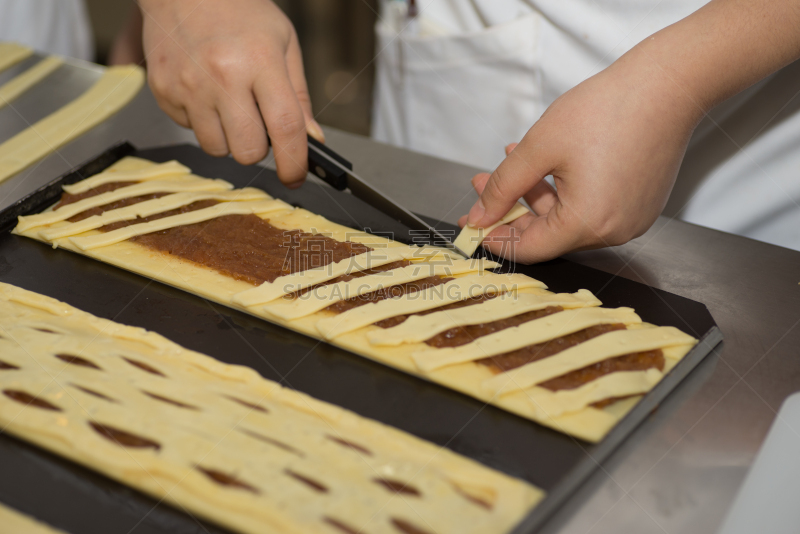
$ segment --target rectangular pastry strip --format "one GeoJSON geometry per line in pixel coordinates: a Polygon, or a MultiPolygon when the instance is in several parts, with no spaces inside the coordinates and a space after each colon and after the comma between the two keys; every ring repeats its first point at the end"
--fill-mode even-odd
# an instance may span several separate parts
{"type": "MultiPolygon", "coordinates": [[[[327,339],[342,348],[433,381],[587,441],[599,441],[635,403],[639,394],[645,393],[686,354],[697,340],[682,334],[644,324],[631,309],[606,310],[588,290],[569,295],[550,293],[541,282],[520,274],[501,275],[488,272],[489,263],[475,264],[457,274],[441,265],[468,265],[441,249],[416,249],[376,236],[356,232],[301,209],[287,209],[260,215],[272,231],[285,233],[286,261],[279,274],[237,278],[191,260],[153,249],[139,240],[156,234],[148,234],[106,245],[110,233],[93,230],[73,235],[65,229],[76,223],[56,222],[41,225],[41,221],[70,218],[52,215],[71,208],[70,217],[80,212],[69,203],[59,209],[23,219],[15,232],[78,252],[164,282],[319,339],[327,339]],[[321,248],[332,247],[324,264],[297,265],[304,256],[291,257],[291,241],[304,242],[319,240],[321,248]],[[650,339],[648,343],[595,352],[604,339],[635,339],[638,335],[650,339]],[[432,277],[399,276],[390,282],[386,272],[419,273],[422,267],[432,277]],[[403,280],[417,280],[420,289],[404,289],[403,280]],[[72,236],[46,240],[49,231],[72,236]],[[75,243],[95,243],[98,247],[82,250],[75,243]],[[346,289],[361,296],[347,300],[346,289]],[[675,334],[661,339],[663,331],[675,334]]],[[[124,158],[107,173],[135,173],[154,164],[134,158],[124,158]]],[[[170,181],[163,178],[131,185],[99,196],[170,181]]],[[[126,227],[141,233],[151,230],[147,222],[126,227]]],[[[188,224],[194,211],[169,218],[188,224]]],[[[94,196],[74,203],[89,206],[94,196]]],[[[164,192],[150,187],[149,193],[164,192]]],[[[176,175],[175,182],[188,178],[176,175]]]]}
{"type": "MultiPolygon", "coordinates": [[[[458,347],[435,349],[416,352],[411,356],[419,367],[427,372],[450,365],[472,361],[513,351],[527,346],[541,343],[600,324],[614,324],[619,323],[627,325],[641,323],[641,319],[629,308],[608,309],[592,307],[567,310],[535,320],[479,338],[472,342],[458,347]]],[[[559,356],[553,356],[546,361],[550,361],[559,356]]]]}
{"type": "Polygon", "coordinates": [[[156,334],[101,319],[44,296],[0,282],[0,424],[11,433],[187,511],[242,533],[314,533],[361,532],[399,534],[416,533],[491,533],[509,531],[544,495],[539,489],[415,437],[266,380],[249,368],[228,365],[181,347],[156,334]]]}
{"type": "Polygon", "coordinates": [[[436,276],[450,276],[496,268],[500,264],[480,259],[465,259],[448,262],[432,263],[419,262],[405,267],[389,270],[344,282],[326,285],[299,296],[292,301],[278,300],[262,309],[268,314],[286,320],[291,320],[307,316],[319,311],[334,303],[390,287],[436,276]]]}
{"type": "Polygon", "coordinates": [[[78,236],[69,238],[72,243],[82,250],[88,250],[115,244],[137,236],[156,232],[180,226],[193,224],[228,215],[243,214],[261,214],[283,210],[292,209],[291,206],[280,200],[225,202],[203,209],[159,219],[140,224],[128,226],[105,233],[89,236],[78,236]]]}
{"type": "Polygon", "coordinates": [[[600,301],[587,290],[580,290],[574,294],[554,294],[547,292],[543,294],[536,294],[511,292],[503,294],[499,298],[484,301],[472,307],[433,313],[422,316],[412,316],[402,323],[391,328],[369,332],[368,337],[371,344],[396,346],[406,343],[420,343],[438,334],[460,326],[479,324],[504,319],[532,311],[543,309],[549,306],[559,306],[566,309],[601,305],[600,301]]]}
{"type": "Polygon", "coordinates": [[[42,231],[41,235],[46,241],[81,234],[117,222],[146,217],[185,206],[197,201],[208,200],[228,201],[235,202],[257,200],[271,200],[263,191],[253,188],[247,188],[238,190],[215,192],[195,192],[177,193],[105,212],[100,215],[95,215],[74,223],[42,231]]]}
{"type": "Polygon", "coordinates": [[[67,193],[72,194],[79,194],[108,183],[131,181],[141,182],[159,179],[170,176],[190,175],[191,169],[180,163],[175,160],[170,161],[138,169],[134,169],[126,171],[119,171],[114,169],[110,169],[70,185],[63,186],[63,190],[67,193]]]}
{"type": "Polygon", "coordinates": [[[87,210],[128,198],[159,193],[200,192],[221,192],[233,189],[233,185],[222,180],[212,180],[193,178],[181,178],[167,181],[153,181],[140,183],[84,199],[64,206],[56,210],[49,210],[40,214],[19,217],[17,231],[22,232],[32,228],[51,225],[58,222],[65,221],[87,210]]]}
{"type": "MultiPolygon", "coordinates": [[[[545,288],[544,284],[528,277],[514,274],[504,275],[489,273],[483,273],[455,279],[445,284],[418,292],[361,306],[347,311],[336,316],[320,320],[317,324],[317,330],[328,340],[365,327],[385,319],[425,311],[485,294],[509,293],[528,288],[545,288]]],[[[500,266],[492,261],[493,266],[500,266]]]]}
{"type": "Polygon", "coordinates": [[[232,301],[236,304],[249,307],[267,303],[275,300],[285,295],[291,294],[334,279],[341,276],[382,266],[393,262],[416,259],[428,259],[421,255],[420,247],[410,246],[409,247],[379,248],[320,267],[301,271],[282,276],[271,282],[265,282],[259,286],[234,295],[232,301]]]}

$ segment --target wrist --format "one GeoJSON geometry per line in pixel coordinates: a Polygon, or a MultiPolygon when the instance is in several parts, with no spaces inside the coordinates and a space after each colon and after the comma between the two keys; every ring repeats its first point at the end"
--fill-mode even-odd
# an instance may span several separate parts
{"type": "Polygon", "coordinates": [[[683,136],[692,132],[707,111],[704,96],[699,94],[681,78],[680,73],[674,71],[668,62],[660,60],[656,51],[643,42],[632,49],[608,68],[603,74],[612,76],[617,91],[624,95],[626,102],[623,116],[619,119],[633,121],[642,124],[650,124],[652,128],[668,134],[683,136]]]}

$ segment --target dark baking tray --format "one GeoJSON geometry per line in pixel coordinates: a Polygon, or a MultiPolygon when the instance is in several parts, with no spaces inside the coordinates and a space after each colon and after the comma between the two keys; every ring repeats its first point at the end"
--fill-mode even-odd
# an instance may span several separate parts
{"type": "MultiPolygon", "coordinates": [[[[477,400],[267,322],[92,259],[9,233],[18,215],[38,212],[56,201],[64,184],[73,183],[100,171],[125,155],[135,155],[159,162],[176,159],[192,168],[199,175],[224,178],[239,187],[260,187],[273,196],[322,215],[335,222],[411,242],[408,230],[362,201],[314,182],[293,191],[283,188],[272,170],[241,166],[231,159],[209,157],[196,147],[185,145],[139,150],[124,142],[36,191],[0,213],[0,277],[2,281],[54,297],[95,315],[155,331],[182,345],[230,363],[250,366],[267,378],[439,444],[493,468],[528,481],[548,492],[548,497],[521,522],[515,533],[533,532],[658,405],[673,388],[723,339],[704,304],[562,259],[532,266],[505,263],[504,269],[524,273],[545,282],[555,292],[572,292],[585,287],[593,292],[609,307],[633,306],[646,322],[677,327],[703,340],[598,444],[585,443],[477,400]]],[[[82,467],[5,434],[0,434],[0,501],[74,534],[220,532],[224,531],[82,467]]]]}

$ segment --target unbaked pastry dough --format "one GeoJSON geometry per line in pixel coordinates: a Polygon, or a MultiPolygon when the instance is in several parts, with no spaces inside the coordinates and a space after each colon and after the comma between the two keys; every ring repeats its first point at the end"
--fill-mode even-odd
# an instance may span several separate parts
{"type": "Polygon", "coordinates": [[[371,344],[396,346],[406,343],[420,343],[438,334],[457,327],[491,322],[504,319],[532,311],[539,310],[552,306],[559,306],[566,309],[594,306],[600,306],[601,302],[588,291],[583,289],[573,294],[555,294],[548,292],[537,294],[508,292],[495,299],[484,301],[471,307],[433,313],[422,316],[412,316],[402,323],[391,328],[372,331],[367,335],[371,344]]]}
{"type": "Polygon", "coordinates": [[[353,272],[368,270],[402,260],[414,260],[429,259],[431,255],[422,255],[420,247],[413,246],[388,248],[384,246],[321,267],[302,271],[279,277],[272,282],[266,282],[259,286],[234,295],[233,302],[243,306],[253,306],[270,302],[284,296],[353,272]]]}
{"type": "Polygon", "coordinates": [[[292,210],[292,206],[280,200],[222,202],[207,208],[124,227],[108,232],[90,236],[68,238],[72,243],[82,250],[89,250],[95,248],[103,247],[141,235],[169,229],[174,227],[198,223],[226,215],[239,214],[262,214],[284,210],[292,210]]]}
{"type": "Polygon", "coordinates": [[[231,183],[221,180],[207,180],[188,177],[164,181],[150,181],[125,187],[80,200],[62,207],[57,210],[50,210],[44,213],[27,216],[20,216],[17,228],[22,231],[66,220],[89,209],[127,198],[162,192],[205,192],[226,191],[233,188],[231,183]]]}
{"type": "MultiPolygon", "coordinates": [[[[635,405],[641,393],[645,393],[686,354],[697,341],[684,334],[663,338],[663,330],[640,322],[632,311],[600,311],[591,313],[622,313],[630,324],[629,331],[642,330],[642,334],[623,333],[648,340],[644,345],[662,348],[665,364],[663,373],[630,372],[584,385],[574,390],[554,392],[538,386],[542,381],[532,365],[546,363],[547,376],[553,376],[554,369],[574,369],[577,363],[606,358],[617,351],[579,356],[612,333],[602,335],[568,350],[502,374],[469,358],[465,361],[426,369],[423,361],[434,361],[433,353],[458,354],[464,349],[433,349],[423,341],[455,325],[469,325],[489,321],[495,312],[500,319],[557,304],[566,310],[526,324],[522,331],[533,334],[538,327],[529,325],[558,317],[581,317],[576,311],[595,308],[601,304],[588,290],[571,295],[556,295],[546,290],[543,283],[521,274],[514,274],[517,291],[499,290],[503,295],[480,304],[408,318],[396,328],[382,329],[373,323],[397,315],[433,310],[454,300],[436,289],[468,283],[472,291],[489,292],[486,281],[506,276],[483,271],[480,278],[464,282],[477,274],[458,275],[456,280],[410,295],[366,305],[338,314],[324,309],[289,320],[266,311],[293,304],[280,296],[333,279],[338,275],[377,266],[365,260],[367,255],[279,279],[258,287],[180,258],[125,241],[81,251],[70,239],[103,239],[105,235],[95,230],[50,240],[45,237],[50,229],[81,223],[61,222],[42,224],[52,212],[25,218],[15,232],[133,271],[319,339],[327,339],[339,347],[427,379],[587,441],[599,441],[635,405]],[[595,401],[634,395],[600,408],[591,406],[595,401]],[[508,310],[493,312],[508,304],[508,310]],[[418,334],[413,325],[423,325],[418,334]],[[512,378],[523,387],[513,386],[512,378]]],[[[442,248],[431,254],[431,246],[417,255],[411,247],[373,235],[360,233],[299,208],[265,214],[271,224],[282,229],[324,234],[336,240],[360,242],[374,248],[368,255],[395,255],[415,261],[414,265],[461,260],[442,248]]],[[[152,167],[153,163],[135,158],[122,158],[109,172],[131,172],[152,167]]],[[[515,341],[516,345],[558,337],[560,329],[550,329],[549,334],[515,341]]],[[[130,190],[164,180],[153,180],[114,191],[130,190]]],[[[506,329],[498,337],[513,339],[506,329]]],[[[72,208],[71,203],[55,213],[72,208]]],[[[627,346],[629,354],[638,345],[627,346]]],[[[173,177],[175,182],[187,177],[173,177]]]]}
{"type": "Polygon", "coordinates": [[[2,532],[10,534],[66,534],[64,531],[56,529],[34,519],[0,503],[0,524],[3,528],[2,532]]]}
{"type": "Polygon", "coordinates": [[[644,328],[615,331],[602,335],[565,350],[555,356],[530,363],[487,380],[484,386],[493,393],[500,395],[528,388],[606,359],[627,354],[665,348],[672,346],[693,346],[697,340],[673,327],[659,327],[645,326],[644,328]]]}
{"type": "Polygon", "coordinates": [[[63,64],[62,60],[55,56],[50,56],[40,61],[35,65],[4,84],[0,88],[0,109],[11,102],[63,64]]]}
{"type": "Polygon", "coordinates": [[[122,208],[104,212],[100,215],[95,215],[71,224],[67,224],[41,231],[42,238],[49,240],[80,234],[110,224],[139,217],[143,218],[174,209],[202,200],[236,201],[257,200],[271,200],[269,196],[261,190],[254,188],[247,188],[233,191],[176,193],[159,198],[138,203],[122,208]]]}
{"type": "Polygon", "coordinates": [[[454,245],[460,250],[470,256],[474,253],[489,233],[501,225],[510,223],[526,214],[531,213],[526,207],[517,202],[508,213],[497,222],[485,228],[474,227],[466,225],[461,231],[454,242],[454,245]]]}
{"type": "MultiPolygon", "coordinates": [[[[621,323],[627,325],[641,323],[641,319],[629,308],[609,309],[592,307],[567,310],[534,320],[486,336],[480,337],[467,344],[451,348],[431,349],[413,353],[412,357],[422,371],[430,371],[450,365],[476,360],[510,352],[531,345],[538,344],[582,330],[596,325],[621,323]]],[[[562,357],[562,353],[541,361],[549,361],[562,357]]],[[[582,347],[585,342],[576,347],[582,347]]]]}
{"type": "Polygon", "coordinates": [[[418,438],[266,380],[249,368],[224,364],[214,359],[185,349],[152,332],[101,319],[49,298],[0,282],[0,425],[8,432],[178,507],[238,532],[260,534],[362,532],[396,534],[405,532],[473,534],[507,532],[545,495],[539,489],[418,438]]]}
{"type": "MultiPolygon", "coordinates": [[[[336,302],[352,298],[386,288],[435,276],[450,276],[500,267],[498,263],[481,259],[466,259],[449,262],[426,263],[420,262],[404,267],[381,272],[347,281],[321,286],[303,294],[292,300],[278,300],[264,307],[263,310],[270,315],[287,320],[292,320],[307,316],[319,311],[336,302]]],[[[352,312],[365,307],[371,311],[370,304],[349,311],[352,312]]],[[[373,319],[368,325],[380,319],[373,319]]],[[[393,302],[393,299],[380,302],[393,302]]],[[[336,317],[350,313],[346,312],[336,317]]],[[[423,296],[420,300],[425,300],[423,296]]]]}
{"type": "Polygon", "coordinates": [[[156,164],[150,167],[125,171],[119,171],[111,169],[105,171],[70,185],[63,186],[63,190],[67,193],[72,194],[79,194],[105,184],[123,181],[135,181],[140,182],[159,179],[169,176],[176,176],[187,175],[191,173],[191,169],[175,160],[172,160],[167,162],[156,164]]]}
{"type": "Polygon", "coordinates": [[[328,340],[395,316],[416,313],[489,293],[515,293],[521,289],[534,288],[545,288],[544,284],[527,276],[514,274],[506,275],[487,273],[481,273],[476,275],[456,279],[441,285],[417,292],[360,306],[329,318],[320,320],[317,324],[318,331],[328,340]]]}
{"type": "Polygon", "coordinates": [[[97,82],[80,97],[6,141],[0,144],[0,182],[19,172],[36,161],[56,150],[64,144],[84,133],[120,110],[138,93],[144,82],[144,70],[136,66],[116,66],[108,68],[97,82]]]}
{"type": "Polygon", "coordinates": [[[33,54],[33,50],[30,48],[20,44],[11,42],[0,42],[0,72],[29,57],[33,54]]]}

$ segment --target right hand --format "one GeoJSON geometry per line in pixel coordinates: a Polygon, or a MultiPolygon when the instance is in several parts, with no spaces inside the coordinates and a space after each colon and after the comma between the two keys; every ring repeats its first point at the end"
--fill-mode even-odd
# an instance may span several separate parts
{"type": "Polygon", "coordinates": [[[654,64],[649,55],[634,49],[601,73],[586,80],[556,99],[517,145],[508,145],[506,158],[492,174],[478,174],[472,184],[481,197],[461,223],[485,228],[500,220],[522,196],[534,211],[492,231],[484,242],[484,248],[522,263],[545,261],[569,252],[622,244],[641,235],[651,226],[663,209],[678,172],[687,144],[703,110],[654,64]],[[557,188],[551,187],[543,178],[552,174],[557,188]]]}
{"type": "Polygon", "coordinates": [[[180,125],[193,129],[202,148],[211,155],[224,156],[230,153],[241,164],[253,164],[267,156],[271,142],[279,177],[286,186],[295,187],[303,184],[307,171],[307,133],[324,141],[321,129],[313,118],[298,39],[292,24],[279,8],[270,0],[139,0],[143,15],[143,45],[147,59],[149,84],[161,108],[180,125]]]}

